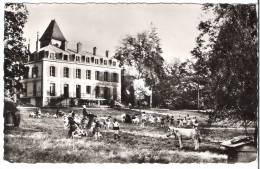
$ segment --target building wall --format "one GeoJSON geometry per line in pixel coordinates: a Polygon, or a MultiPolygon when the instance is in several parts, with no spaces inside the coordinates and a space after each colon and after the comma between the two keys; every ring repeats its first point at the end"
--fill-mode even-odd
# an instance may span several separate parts
{"type": "Polygon", "coordinates": [[[42,63],[40,62],[33,62],[35,63],[27,64],[26,65],[28,68],[28,77],[27,77],[21,81],[25,90],[20,96],[24,102],[29,103],[33,105],[41,105],[42,91],[42,63]],[[33,68],[34,68],[37,67],[38,69],[37,73],[35,72],[33,76],[33,68]],[[34,88],[35,86],[35,90],[34,88]]]}
{"type": "Polygon", "coordinates": [[[47,59],[43,61],[43,105],[47,105],[48,99],[54,97],[49,95],[50,88],[50,84],[53,83],[55,84],[55,97],[60,96],[64,94],[64,84],[68,84],[69,88],[69,97],[76,98],[76,85],[81,85],[81,99],[96,99],[95,92],[95,87],[97,86],[110,88],[110,99],[114,99],[113,96],[113,88],[116,88],[117,92],[117,96],[116,100],[121,100],[121,69],[118,67],[109,67],[83,63],[78,63],[62,61],[53,60],[47,60],[47,59]],[[110,82],[95,80],[95,73],[96,71],[113,73],[118,73],[118,82],[110,82]],[[63,77],[63,73],[64,67],[69,67],[69,78],[63,77]],[[50,66],[55,66],[55,77],[50,76],[50,66]],[[76,78],[76,69],[81,69],[81,78],[76,78]],[[86,70],[91,70],[91,79],[86,79],[86,70]],[[86,94],[86,86],[91,86],[91,94],[86,94]]]}

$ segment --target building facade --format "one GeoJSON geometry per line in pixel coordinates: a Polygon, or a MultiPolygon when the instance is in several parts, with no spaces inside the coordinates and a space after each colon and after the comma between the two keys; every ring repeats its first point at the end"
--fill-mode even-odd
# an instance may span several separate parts
{"type": "Polygon", "coordinates": [[[121,69],[119,66],[119,61],[109,56],[109,51],[105,52],[104,56],[97,55],[97,49],[95,46],[92,52],[84,51],[80,42],[76,46],[76,50],[70,49],[67,48],[67,42],[55,20],[52,20],[40,39],[40,49],[38,49],[38,43],[35,52],[31,54],[26,65],[28,68],[28,75],[22,81],[24,87],[24,91],[20,98],[22,102],[38,106],[55,106],[59,105],[64,106],[75,106],[83,104],[91,105],[94,104],[98,105],[107,103],[112,100],[121,101],[121,69]]]}

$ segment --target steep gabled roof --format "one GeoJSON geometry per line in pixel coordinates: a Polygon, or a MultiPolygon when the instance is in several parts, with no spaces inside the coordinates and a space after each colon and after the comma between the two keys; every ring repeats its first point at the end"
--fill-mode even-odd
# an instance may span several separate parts
{"type": "Polygon", "coordinates": [[[40,41],[44,41],[48,40],[46,41],[53,39],[61,41],[66,41],[66,40],[59,27],[56,21],[54,20],[52,20],[45,31],[40,39],[40,41]]]}

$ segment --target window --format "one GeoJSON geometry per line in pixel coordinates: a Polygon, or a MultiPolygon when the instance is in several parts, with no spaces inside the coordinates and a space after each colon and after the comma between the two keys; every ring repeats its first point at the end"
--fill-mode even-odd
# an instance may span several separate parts
{"type": "Polygon", "coordinates": [[[118,82],[118,74],[117,73],[113,73],[113,82],[118,82]]]}
{"type": "Polygon", "coordinates": [[[106,99],[110,99],[110,88],[106,87],[104,87],[104,98],[106,99]]]}
{"type": "Polygon", "coordinates": [[[113,88],[113,99],[116,100],[117,100],[117,88],[113,88]]]}
{"type": "Polygon", "coordinates": [[[33,54],[32,53],[29,57],[29,62],[34,61],[34,59],[35,55],[33,54]]]}
{"type": "Polygon", "coordinates": [[[95,73],[95,80],[99,80],[100,78],[100,73],[101,72],[97,71],[95,73]]]}
{"type": "Polygon", "coordinates": [[[99,60],[97,59],[95,59],[95,64],[99,64],[99,60]]]}
{"type": "Polygon", "coordinates": [[[74,61],[75,59],[75,55],[71,54],[73,55],[70,55],[69,59],[71,60],[69,61],[74,61]]]}
{"type": "Polygon", "coordinates": [[[76,56],[76,61],[79,62],[80,62],[80,56],[76,56]]]}
{"type": "Polygon", "coordinates": [[[68,55],[64,55],[63,57],[64,58],[62,59],[67,61],[68,59],[68,55]]]}
{"type": "Polygon", "coordinates": [[[40,51],[39,54],[39,60],[40,60],[45,57],[45,52],[44,51],[40,51]]]}
{"type": "Polygon", "coordinates": [[[35,82],[33,85],[33,96],[36,96],[37,91],[37,87],[35,82]]]}
{"type": "Polygon", "coordinates": [[[55,83],[50,83],[50,96],[55,96],[55,83]]]}
{"type": "Polygon", "coordinates": [[[49,51],[45,51],[44,54],[44,58],[48,58],[49,54],[49,51]]]}
{"type": "Polygon", "coordinates": [[[76,98],[80,98],[81,96],[81,86],[80,85],[76,85],[76,98]]]}
{"type": "Polygon", "coordinates": [[[81,62],[85,62],[85,56],[81,56],[81,62]]]}
{"type": "Polygon", "coordinates": [[[95,95],[97,99],[100,95],[100,87],[98,86],[96,86],[96,90],[95,90],[96,92],[95,95]]]}
{"type": "Polygon", "coordinates": [[[68,84],[64,84],[64,96],[65,98],[69,97],[69,85],[68,84]]]}
{"type": "Polygon", "coordinates": [[[69,78],[69,68],[68,67],[64,67],[64,69],[63,76],[69,78]]]}
{"type": "Polygon", "coordinates": [[[104,65],[107,65],[107,60],[104,60],[104,65]]]}
{"type": "Polygon", "coordinates": [[[50,59],[55,59],[55,57],[54,53],[50,53],[50,59]]]}
{"type": "Polygon", "coordinates": [[[113,66],[116,66],[116,62],[114,60],[113,62],[113,66]]]}
{"type": "Polygon", "coordinates": [[[91,86],[86,86],[86,92],[87,94],[91,94],[91,86]]]}
{"type": "Polygon", "coordinates": [[[79,78],[80,80],[81,76],[81,69],[76,69],[76,78],[79,78]]]}
{"type": "Polygon", "coordinates": [[[37,78],[38,76],[38,67],[33,67],[32,70],[32,78],[37,78]]]}
{"type": "Polygon", "coordinates": [[[91,77],[91,70],[86,70],[86,79],[89,79],[90,81],[91,77]]]}
{"type": "Polygon", "coordinates": [[[89,57],[87,57],[86,60],[87,63],[91,62],[90,61],[89,57]]]}
{"type": "Polygon", "coordinates": [[[103,64],[103,58],[100,58],[100,64],[103,64]]]}
{"type": "Polygon", "coordinates": [[[27,66],[26,65],[25,70],[24,79],[28,79],[29,75],[28,76],[29,73],[29,69],[31,69],[27,66]]]}
{"type": "Polygon", "coordinates": [[[56,58],[57,59],[61,60],[62,58],[62,53],[57,53],[55,54],[56,58]]]}
{"type": "Polygon", "coordinates": [[[104,72],[104,81],[108,81],[108,72],[104,72]]]}
{"type": "Polygon", "coordinates": [[[109,60],[109,65],[112,65],[112,60],[109,60]]]}
{"type": "Polygon", "coordinates": [[[50,66],[50,76],[56,77],[55,76],[55,67],[54,66],[50,66]]]}
{"type": "Polygon", "coordinates": [[[94,57],[91,57],[91,63],[94,63],[94,57]]]}

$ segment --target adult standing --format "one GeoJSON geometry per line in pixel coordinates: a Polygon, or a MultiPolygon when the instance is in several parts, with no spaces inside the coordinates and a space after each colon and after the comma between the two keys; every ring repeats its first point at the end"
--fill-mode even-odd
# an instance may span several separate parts
{"type": "Polygon", "coordinates": [[[85,127],[85,125],[84,125],[87,118],[89,114],[88,113],[86,107],[86,105],[81,106],[83,107],[82,113],[83,117],[82,116],[81,124],[83,127],[84,129],[85,127]]]}

